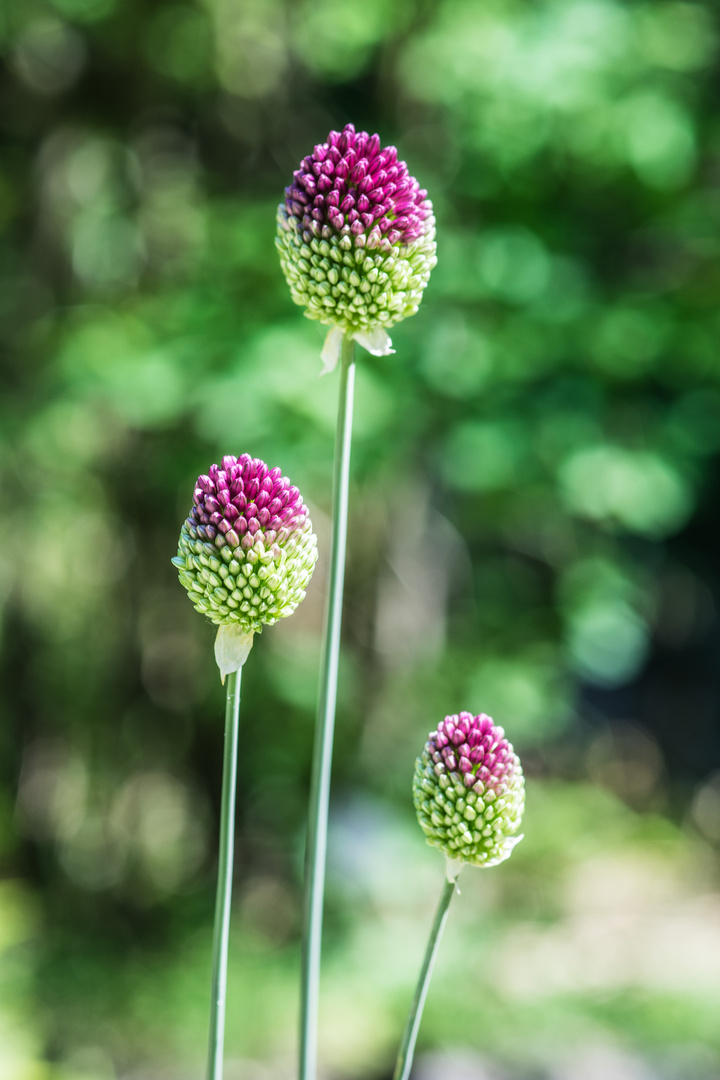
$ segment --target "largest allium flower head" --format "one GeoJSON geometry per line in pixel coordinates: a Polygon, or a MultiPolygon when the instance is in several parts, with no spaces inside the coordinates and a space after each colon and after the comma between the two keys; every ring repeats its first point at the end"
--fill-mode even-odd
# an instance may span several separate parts
{"type": "Polygon", "coordinates": [[[524,807],[524,779],[520,761],[506,737],[503,728],[495,725],[488,715],[462,712],[447,716],[429,736],[421,756],[417,759],[413,785],[413,798],[419,822],[430,844],[441,849],[451,861],[487,867],[495,865],[508,857],[516,843],[523,838],[518,834],[524,807]]]}
{"type": "Polygon", "coordinates": [[[226,456],[198,478],[194,489],[192,510],[182,526],[177,557],[172,560],[195,608],[221,627],[229,627],[251,639],[252,634],[292,613],[303,598],[317,558],[317,546],[308,512],[296,487],[276,468],[270,469],[265,463],[246,454],[239,457],[226,456]]]}
{"type": "Polygon", "coordinates": [[[435,224],[431,202],[393,146],[382,148],[378,134],[358,133],[350,123],[340,132],[334,131],[302,161],[278,209],[276,244],[294,302],[306,307],[306,315],[332,327],[322,352],[326,371],[336,363],[343,335],[348,334],[377,356],[393,352],[387,328],[416,312],[436,259],[435,224]]]}

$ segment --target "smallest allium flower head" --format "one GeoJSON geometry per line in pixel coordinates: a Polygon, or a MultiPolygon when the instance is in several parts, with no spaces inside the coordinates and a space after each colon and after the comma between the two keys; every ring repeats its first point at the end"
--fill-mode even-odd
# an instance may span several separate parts
{"type": "MultiPolygon", "coordinates": [[[[201,475],[196,482],[191,512],[182,527],[177,557],[172,560],[195,608],[221,627],[218,642],[245,641],[247,648],[238,666],[244,661],[254,633],[292,613],[303,598],[317,558],[317,542],[307,510],[298,491],[278,468],[271,469],[263,462],[247,455],[223,457],[221,465],[212,464],[207,475],[201,475]]],[[[216,655],[223,674],[237,668],[224,666],[216,644],[216,655]]]]}
{"type": "Polygon", "coordinates": [[[340,132],[334,131],[302,161],[278,209],[276,244],[294,302],[305,307],[307,316],[331,327],[322,354],[325,371],[335,367],[345,333],[375,355],[384,355],[393,352],[387,328],[416,312],[432,268],[436,265],[435,222],[431,203],[393,146],[381,147],[379,136],[357,131],[351,123],[340,132]]]}
{"type": "Polygon", "coordinates": [[[503,728],[495,725],[488,715],[462,712],[446,717],[429,736],[421,756],[417,759],[413,785],[413,798],[419,822],[427,837],[428,843],[440,849],[452,862],[487,867],[495,865],[507,858],[522,836],[518,835],[524,806],[524,779],[520,761],[505,736],[503,728]]]}

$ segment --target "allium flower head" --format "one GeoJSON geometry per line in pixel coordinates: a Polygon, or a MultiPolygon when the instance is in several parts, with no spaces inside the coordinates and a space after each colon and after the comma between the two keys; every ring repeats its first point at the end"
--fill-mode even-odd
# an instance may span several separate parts
{"type": "Polygon", "coordinates": [[[212,465],[207,475],[200,475],[195,486],[192,509],[181,530],[178,555],[172,560],[195,608],[220,626],[233,626],[250,635],[292,613],[303,598],[317,558],[316,536],[298,489],[276,468],[270,470],[266,464],[245,454],[240,457],[224,456],[221,465],[212,465]]]}
{"type": "Polygon", "coordinates": [[[413,784],[413,798],[419,822],[427,837],[428,843],[441,849],[449,859],[486,867],[495,865],[507,858],[522,836],[518,835],[524,806],[524,779],[520,761],[505,736],[503,728],[495,725],[488,715],[462,712],[445,718],[429,736],[421,756],[417,759],[413,784]]]}
{"type": "Polygon", "coordinates": [[[357,131],[351,123],[340,132],[334,131],[303,160],[278,209],[276,242],[283,270],[295,302],[306,307],[306,315],[332,327],[322,352],[326,370],[330,370],[337,360],[343,335],[348,334],[375,355],[384,355],[392,351],[387,328],[416,312],[436,259],[435,222],[431,203],[393,146],[381,147],[379,136],[357,131]]]}

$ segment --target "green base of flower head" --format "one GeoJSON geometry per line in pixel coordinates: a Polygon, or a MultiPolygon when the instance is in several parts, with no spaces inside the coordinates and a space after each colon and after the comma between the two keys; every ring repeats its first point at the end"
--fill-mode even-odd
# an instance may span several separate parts
{"type": "Polygon", "coordinates": [[[241,546],[217,548],[214,543],[193,537],[185,523],[182,528],[177,557],[172,560],[179,572],[179,577],[195,608],[217,624],[235,623],[247,632],[259,632],[263,625],[270,625],[292,613],[304,597],[317,557],[316,539],[309,518],[303,528],[282,547],[276,544],[266,548],[258,538],[248,551],[241,546]]]}
{"type": "Polygon", "coordinates": [[[298,224],[282,204],[278,210],[278,236],[276,240],[282,267],[295,303],[306,308],[306,316],[324,324],[339,326],[351,333],[360,330],[367,331],[377,326],[387,328],[416,313],[432,269],[436,264],[434,219],[427,222],[427,232],[411,244],[399,248],[382,239],[373,249],[363,236],[335,235],[326,240],[314,238],[305,244],[298,224]]]}

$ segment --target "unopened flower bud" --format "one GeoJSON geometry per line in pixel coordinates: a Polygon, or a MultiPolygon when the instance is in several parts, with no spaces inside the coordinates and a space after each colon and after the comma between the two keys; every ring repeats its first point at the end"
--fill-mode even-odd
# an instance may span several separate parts
{"type": "Polygon", "coordinates": [[[429,736],[421,756],[417,759],[413,784],[413,798],[419,822],[430,844],[442,850],[451,861],[486,867],[495,865],[507,858],[522,836],[518,835],[524,806],[524,779],[520,761],[501,729],[487,715],[463,712],[445,718],[429,736]]]}
{"type": "Polygon", "coordinates": [[[347,334],[377,356],[393,352],[387,328],[416,312],[436,259],[435,222],[431,201],[392,146],[382,147],[378,136],[356,131],[351,123],[340,132],[334,131],[302,161],[278,209],[276,244],[294,302],[305,307],[307,316],[333,328],[328,335],[322,356],[327,371],[336,364],[343,336],[347,334]]]}
{"type": "MultiPolygon", "coordinates": [[[[206,475],[201,475],[196,482],[191,512],[182,527],[177,557],[172,560],[195,608],[223,628],[229,627],[251,639],[253,633],[291,614],[304,597],[317,557],[317,542],[307,510],[298,491],[278,468],[271,469],[264,463],[245,454],[240,457],[225,456],[220,466],[213,464],[206,475]]],[[[236,668],[224,667],[215,647],[222,673],[236,668]]]]}

